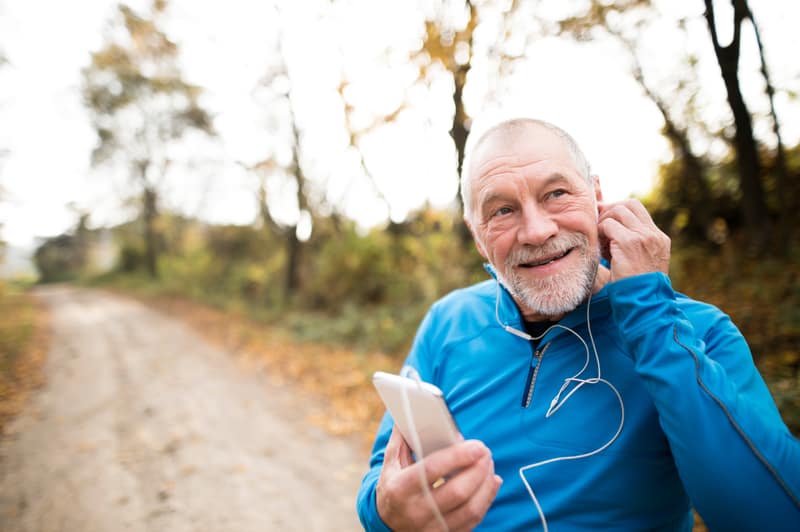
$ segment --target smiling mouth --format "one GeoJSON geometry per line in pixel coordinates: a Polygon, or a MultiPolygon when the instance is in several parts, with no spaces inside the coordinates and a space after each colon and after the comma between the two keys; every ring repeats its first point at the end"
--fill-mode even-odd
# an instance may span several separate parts
{"type": "Polygon", "coordinates": [[[541,266],[549,264],[563,258],[573,251],[574,248],[570,248],[562,253],[554,256],[547,257],[543,259],[537,261],[525,263],[520,263],[518,267],[528,268],[532,268],[541,266]]]}

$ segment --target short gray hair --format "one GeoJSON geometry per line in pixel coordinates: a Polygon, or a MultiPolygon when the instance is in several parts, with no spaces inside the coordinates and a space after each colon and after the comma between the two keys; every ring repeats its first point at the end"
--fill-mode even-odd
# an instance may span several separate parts
{"type": "Polygon", "coordinates": [[[483,133],[469,150],[463,164],[460,179],[460,190],[464,211],[465,220],[472,221],[472,191],[471,187],[472,177],[472,155],[491,137],[502,135],[512,138],[520,134],[529,127],[542,127],[553,133],[563,141],[578,171],[590,185],[593,185],[588,161],[574,138],[561,128],[547,121],[531,118],[514,118],[496,124],[483,133]]]}

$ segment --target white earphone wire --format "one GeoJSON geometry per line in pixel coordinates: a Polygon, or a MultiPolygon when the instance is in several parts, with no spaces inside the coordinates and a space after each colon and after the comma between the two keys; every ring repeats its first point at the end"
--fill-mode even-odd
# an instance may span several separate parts
{"type": "MultiPolygon", "coordinates": [[[[419,435],[414,422],[412,409],[410,403],[408,392],[405,387],[401,387],[401,392],[404,412],[407,420],[411,434],[409,435],[412,440],[413,447],[417,449],[417,461],[420,483],[426,500],[443,532],[449,532],[449,528],[440,510],[433,497],[431,488],[423,462],[424,458],[424,453],[419,435]]],[[[421,388],[421,379],[416,369],[407,365],[402,368],[400,376],[413,378],[421,388]]]]}
{"type": "Polygon", "coordinates": [[[538,512],[544,532],[549,531],[545,515],[540,503],[525,476],[525,471],[548,464],[560,461],[583,459],[598,454],[614,443],[621,433],[624,425],[625,412],[623,399],[617,388],[607,380],[602,378],[601,365],[594,337],[591,329],[590,310],[592,296],[587,300],[586,313],[587,329],[597,368],[597,376],[586,379],[579,378],[588,368],[591,356],[588,344],[577,332],[566,326],[559,324],[555,324],[549,327],[542,333],[535,337],[516,329],[500,321],[499,310],[500,287],[498,281],[498,296],[496,302],[496,319],[505,330],[526,340],[537,340],[543,338],[552,328],[560,328],[569,332],[578,338],[583,345],[586,353],[586,360],[583,367],[574,375],[566,379],[555,396],[554,396],[544,418],[548,418],[557,412],[583,385],[602,383],[608,386],[617,397],[621,411],[620,423],[616,432],[609,440],[600,447],[592,451],[576,455],[564,456],[547,459],[524,466],[519,469],[519,474],[538,512]],[[563,399],[561,395],[572,382],[578,383],[563,399]]]}

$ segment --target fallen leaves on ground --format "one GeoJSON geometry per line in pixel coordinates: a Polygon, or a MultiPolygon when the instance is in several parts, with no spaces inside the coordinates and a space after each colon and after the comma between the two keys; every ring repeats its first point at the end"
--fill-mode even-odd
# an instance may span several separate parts
{"type": "Polygon", "coordinates": [[[49,317],[45,307],[30,294],[12,290],[4,286],[0,285],[0,357],[0,435],[6,434],[8,424],[22,409],[31,391],[44,383],[43,367],[49,343],[48,331],[49,317]]]}

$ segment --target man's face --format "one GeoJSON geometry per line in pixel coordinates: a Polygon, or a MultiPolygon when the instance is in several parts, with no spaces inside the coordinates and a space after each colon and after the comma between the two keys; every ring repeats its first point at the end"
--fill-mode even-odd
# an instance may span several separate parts
{"type": "Polygon", "coordinates": [[[485,140],[474,154],[471,167],[473,212],[472,220],[468,221],[480,253],[493,265],[500,281],[511,293],[527,320],[557,319],[580,304],[591,292],[599,262],[600,253],[597,225],[597,203],[601,198],[598,184],[592,187],[579,172],[563,140],[543,127],[531,125],[514,135],[514,141],[507,134],[497,134],[485,140]]]}

